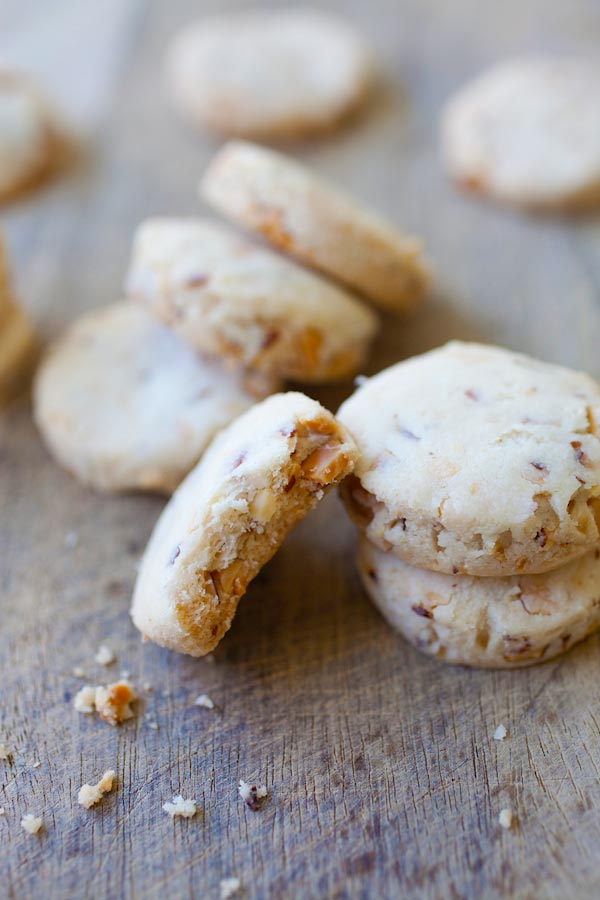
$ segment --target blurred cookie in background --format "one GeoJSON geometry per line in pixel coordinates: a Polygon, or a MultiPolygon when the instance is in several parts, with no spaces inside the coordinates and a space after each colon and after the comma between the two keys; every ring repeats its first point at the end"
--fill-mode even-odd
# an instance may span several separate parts
{"type": "Polygon", "coordinates": [[[64,164],[69,152],[70,142],[67,138],[65,129],[52,107],[35,86],[24,75],[0,69],[0,204],[10,201],[43,181],[64,164]]]}
{"type": "Polygon", "coordinates": [[[600,203],[600,64],[583,60],[534,58],[503,62],[484,73],[457,93],[447,104],[442,121],[443,154],[450,174],[462,187],[513,204],[540,210],[576,210],[600,203]]]}
{"type": "Polygon", "coordinates": [[[189,124],[225,135],[268,139],[296,137],[329,129],[360,104],[366,95],[372,79],[371,55],[360,34],[341,20],[317,11],[299,9],[242,12],[202,19],[185,27],[172,41],[167,53],[166,72],[173,104],[189,124]]]}

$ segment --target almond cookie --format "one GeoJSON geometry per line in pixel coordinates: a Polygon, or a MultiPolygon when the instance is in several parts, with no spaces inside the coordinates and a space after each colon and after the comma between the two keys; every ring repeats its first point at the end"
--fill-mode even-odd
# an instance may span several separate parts
{"type": "Polygon", "coordinates": [[[0,234],[0,409],[19,395],[28,385],[39,356],[39,342],[31,325],[25,314],[13,297],[3,241],[0,234]]]}
{"type": "Polygon", "coordinates": [[[170,493],[195,464],[215,434],[254,402],[256,394],[264,396],[277,385],[261,377],[225,369],[220,361],[201,356],[141,307],[131,303],[118,303],[87,314],[73,324],[45,358],[36,377],[34,397],[35,418],[47,444],[58,461],[82,481],[106,492],[138,489],[170,493]]]}
{"type": "Polygon", "coordinates": [[[377,327],[376,317],[357,300],[342,290],[266,249],[248,242],[227,228],[205,220],[189,219],[151,219],[142,224],[136,233],[126,289],[130,296],[142,302],[180,335],[200,350],[221,355],[246,366],[287,378],[310,382],[335,380],[352,376],[362,364],[377,327]]]}
{"type": "Polygon", "coordinates": [[[326,489],[353,470],[357,448],[347,433],[321,405],[298,392],[273,395],[244,414],[225,430],[217,438],[174,495],[158,521],[143,558],[133,598],[132,619],[143,635],[159,644],[197,657],[212,651],[229,628],[240,598],[263,565],[272,557],[289,531],[314,507],[326,489]]]}
{"type": "Polygon", "coordinates": [[[450,173],[463,187],[493,196],[503,201],[535,208],[575,208],[600,201],[600,104],[598,100],[600,65],[574,59],[526,59],[505,62],[492,68],[460,91],[448,103],[443,117],[442,130],[444,154],[450,173]]]}
{"type": "Polygon", "coordinates": [[[600,387],[586,375],[491,346],[453,342],[441,348],[393,366],[370,380],[340,407],[339,418],[355,437],[360,455],[353,478],[344,485],[344,498],[349,512],[373,543],[411,564],[446,573],[491,576],[539,573],[558,567],[582,555],[600,540],[600,387]]]}
{"type": "Polygon", "coordinates": [[[423,260],[420,241],[401,233],[390,223],[364,208],[350,197],[290,158],[249,143],[231,141],[219,152],[203,178],[201,192],[205,200],[227,217],[263,237],[277,248],[358,291],[381,307],[397,311],[413,307],[421,300],[428,283],[428,272],[423,260]]]}
{"type": "Polygon", "coordinates": [[[483,578],[446,575],[413,567],[391,554],[379,550],[363,537],[359,544],[358,567],[365,589],[387,621],[420,650],[445,662],[487,668],[516,668],[548,660],[562,653],[600,627],[600,549],[589,550],[583,557],[553,571],[536,575],[483,578]]]}
{"type": "Polygon", "coordinates": [[[359,35],[341,21],[316,11],[295,9],[244,12],[206,18],[184,28],[173,40],[167,55],[167,77],[174,105],[191,125],[234,136],[269,138],[296,137],[330,128],[362,100],[371,81],[371,57],[359,35]]]}
{"type": "Polygon", "coordinates": [[[30,187],[48,173],[57,163],[64,149],[64,140],[55,117],[44,100],[26,79],[14,73],[0,70],[0,203],[11,199],[20,192],[30,187]]]}

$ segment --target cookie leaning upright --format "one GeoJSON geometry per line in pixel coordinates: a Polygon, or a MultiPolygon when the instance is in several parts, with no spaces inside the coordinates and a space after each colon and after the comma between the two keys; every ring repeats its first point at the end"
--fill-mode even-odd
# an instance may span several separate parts
{"type": "Polygon", "coordinates": [[[329,129],[363,100],[371,81],[372,70],[370,53],[359,35],[343,21],[318,11],[301,9],[274,10],[239,11],[228,15],[207,17],[185,27],[173,40],[167,53],[166,72],[172,100],[178,111],[193,127],[204,127],[222,134],[268,139],[296,137],[329,129]]]}
{"type": "Polygon", "coordinates": [[[575,209],[600,202],[600,103],[598,99],[600,68],[597,62],[564,58],[533,58],[503,62],[493,67],[457,92],[447,103],[442,120],[442,136],[444,157],[452,177],[465,188],[495,197],[503,201],[537,209],[575,209]]]}
{"type": "Polygon", "coordinates": [[[208,203],[228,218],[263,237],[278,249],[356,290],[383,308],[399,311],[413,307],[421,300],[428,286],[429,274],[422,255],[421,242],[402,233],[386,220],[374,214],[291,158],[246,142],[230,142],[221,149],[209,167],[201,183],[201,194],[208,203]]]}
{"type": "Polygon", "coordinates": [[[159,644],[197,657],[212,651],[229,628],[240,598],[261,567],[272,557],[289,531],[316,505],[325,490],[353,471],[357,448],[349,435],[323,406],[299,393],[276,394],[249,410],[218,435],[195,469],[180,486],[158,520],[142,561],[133,598],[132,617],[142,634],[159,644]]]}
{"type": "Polygon", "coordinates": [[[375,545],[416,566],[447,573],[492,576],[539,573],[554,569],[586,553],[600,541],[600,386],[584,374],[491,346],[453,342],[439,349],[391,367],[370,380],[340,407],[339,418],[355,437],[360,452],[354,476],[343,485],[343,498],[352,517],[375,545]]]}
{"type": "Polygon", "coordinates": [[[278,376],[308,382],[330,381],[351,376],[361,367],[377,327],[376,316],[358,300],[345,291],[273,252],[250,242],[225,226],[199,219],[164,219],[150,219],[139,227],[135,237],[126,288],[129,295],[142,303],[189,343],[204,352],[221,355],[236,363],[278,376]]]}

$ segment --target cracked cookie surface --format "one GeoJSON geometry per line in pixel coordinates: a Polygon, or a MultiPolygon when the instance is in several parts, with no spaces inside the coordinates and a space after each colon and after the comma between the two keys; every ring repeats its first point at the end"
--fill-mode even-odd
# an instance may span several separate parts
{"type": "Polygon", "coordinates": [[[50,350],[37,373],[34,391],[34,415],[45,441],[59,462],[84,482],[104,491],[146,490],[170,493],[197,461],[215,433],[254,403],[279,387],[277,381],[238,370],[228,370],[220,361],[200,355],[139,305],[123,302],[89,312],[74,323],[50,350]]]}
{"type": "Polygon", "coordinates": [[[256,233],[277,248],[359,292],[379,306],[397,312],[412,308],[420,302],[429,285],[429,272],[423,257],[421,241],[406,234],[288,156],[245,142],[235,141],[225,145],[211,163],[201,183],[201,195],[212,206],[231,220],[256,233]]]}
{"type": "Polygon", "coordinates": [[[143,635],[161,645],[195,656],[206,655],[217,645],[231,625],[238,603],[251,580],[274,554],[289,531],[316,505],[327,489],[353,471],[357,448],[347,432],[320,404],[297,392],[273,395],[244,414],[218,436],[195,469],[180,486],[159,519],[143,557],[133,597],[132,619],[143,635]]]}
{"type": "Polygon", "coordinates": [[[456,342],[396,365],[367,381],[339,410],[339,418],[357,440],[359,457],[354,475],[343,484],[342,495],[350,514],[372,542],[411,564],[446,573],[497,576],[546,572],[584,554],[600,540],[600,387],[587,375],[492,346],[456,342]]]}
{"type": "Polygon", "coordinates": [[[564,652],[600,627],[600,549],[594,548],[579,559],[551,572],[535,575],[484,578],[447,575],[416,568],[377,548],[361,536],[358,550],[357,565],[365,589],[385,619],[419,650],[444,662],[487,668],[516,668],[546,661],[564,652]]]}
{"type": "Polygon", "coordinates": [[[600,105],[598,101],[599,65],[580,59],[556,59],[533,58],[507,61],[495,66],[462,89],[448,102],[443,115],[442,134],[444,154],[449,171],[459,184],[472,191],[491,195],[503,201],[535,208],[577,208],[599,203],[600,199],[600,105]]]}
{"type": "Polygon", "coordinates": [[[337,380],[352,376],[361,366],[377,328],[377,319],[369,309],[345,291],[267,249],[248,241],[227,227],[202,219],[151,219],[142,224],[136,232],[126,288],[129,295],[146,306],[182,337],[202,351],[222,355],[237,363],[285,378],[308,382],[337,380]]]}

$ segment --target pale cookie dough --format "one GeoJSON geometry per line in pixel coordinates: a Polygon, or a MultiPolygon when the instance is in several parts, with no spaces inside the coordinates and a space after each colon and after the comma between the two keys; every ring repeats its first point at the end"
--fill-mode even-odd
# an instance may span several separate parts
{"type": "Polygon", "coordinates": [[[65,139],[54,113],[34,87],[23,77],[14,73],[0,70],[0,204],[32,186],[50,172],[59,162],[65,151],[65,139]]]}
{"type": "Polygon", "coordinates": [[[13,298],[7,261],[2,237],[0,234],[0,409],[7,405],[21,393],[28,385],[39,356],[39,342],[31,325],[24,312],[13,298]]]}
{"type": "Polygon", "coordinates": [[[226,135],[267,138],[289,138],[329,129],[363,100],[371,81],[372,69],[370,55],[359,35],[342,21],[316,11],[292,9],[243,12],[203,19],[184,28],[173,40],[167,53],[166,72],[173,103],[182,116],[193,126],[206,128],[226,135]]]}
{"type": "Polygon", "coordinates": [[[34,415],[46,443],[59,462],[82,481],[104,491],[147,490],[170,493],[195,464],[215,434],[258,399],[277,387],[277,382],[224,368],[220,361],[202,357],[143,308],[133,303],[119,303],[88,313],[74,323],[52,349],[41,366],[35,381],[34,415]]]}
{"type": "Polygon", "coordinates": [[[197,657],[211,652],[230,627],[240,598],[263,565],[272,557],[290,530],[317,504],[326,489],[352,471],[356,456],[355,443],[327,410],[301,393],[278,394],[255,406],[222,432],[174,495],[159,519],[144,555],[135,588],[132,607],[132,619],[143,635],[159,644],[197,657]]]}
{"type": "Polygon", "coordinates": [[[447,103],[442,122],[442,135],[444,156],[451,175],[466,188],[493,196],[503,201],[535,208],[576,208],[600,201],[600,104],[599,100],[600,64],[574,59],[541,59],[535,58],[505,62],[494,67],[461,90],[447,103]]]}
{"type": "Polygon", "coordinates": [[[416,568],[376,548],[363,537],[359,544],[358,567],[365,589],[388,622],[421,651],[449,663],[488,668],[516,668],[548,660],[564,652],[600,627],[600,549],[596,548],[579,559],[551,572],[536,575],[490,578],[445,575],[416,568]]]}
{"type": "Polygon", "coordinates": [[[351,515],[373,543],[414,565],[451,574],[494,576],[545,572],[580,556],[600,541],[600,386],[584,374],[542,362],[496,347],[456,342],[391,367],[370,380],[342,405],[338,417],[356,439],[360,454],[354,476],[344,484],[344,499],[351,515]]]}
{"type": "Polygon", "coordinates": [[[267,249],[249,242],[227,227],[200,219],[151,219],[142,224],[136,233],[126,288],[127,294],[143,303],[186,340],[202,351],[222,355],[240,364],[283,377],[308,382],[328,381],[351,377],[361,367],[377,327],[376,316],[359,301],[342,290],[267,249]]]}
{"type": "Polygon", "coordinates": [[[428,286],[429,276],[423,257],[420,241],[397,230],[395,226],[366,209],[352,198],[320,178],[291,158],[249,143],[229,142],[216,156],[202,180],[201,193],[206,201],[231,220],[260,235],[277,248],[356,290],[381,307],[398,312],[413,307],[421,300],[428,286]]]}

